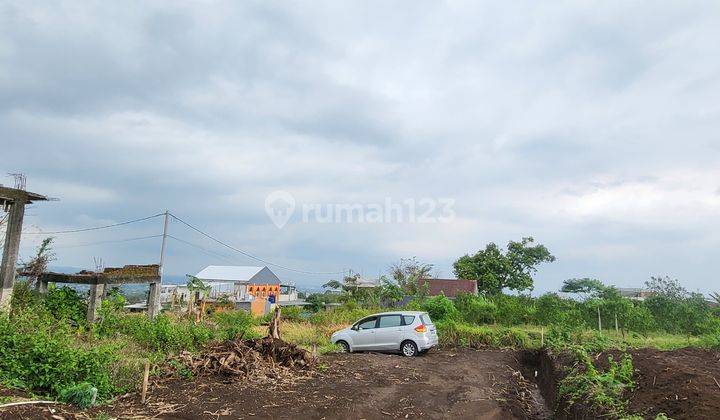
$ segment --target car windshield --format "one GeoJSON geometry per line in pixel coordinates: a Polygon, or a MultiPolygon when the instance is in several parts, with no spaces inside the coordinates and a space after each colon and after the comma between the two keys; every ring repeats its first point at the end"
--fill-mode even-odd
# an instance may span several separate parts
{"type": "Polygon", "coordinates": [[[421,314],[420,316],[422,321],[424,325],[434,325],[428,314],[421,314]]]}

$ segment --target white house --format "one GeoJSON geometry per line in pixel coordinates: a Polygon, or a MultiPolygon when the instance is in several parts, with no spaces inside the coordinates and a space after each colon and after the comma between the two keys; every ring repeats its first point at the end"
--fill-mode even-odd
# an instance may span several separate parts
{"type": "Polygon", "coordinates": [[[247,285],[266,284],[280,284],[280,280],[268,267],[246,266],[209,266],[198,272],[196,277],[212,288],[208,296],[212,299],[216,299],[222,297],[226,297],[237,302],[249,300],[247,289],[247,285]]]}

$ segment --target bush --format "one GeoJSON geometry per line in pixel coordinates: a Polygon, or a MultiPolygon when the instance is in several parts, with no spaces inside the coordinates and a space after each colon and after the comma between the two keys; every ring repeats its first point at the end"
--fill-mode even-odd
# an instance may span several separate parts
{"type": "Polygon", "coordinates": [[[74,338],[74,333],[64,324],[58,323],[51,317],[44,314],[23,312],[14,314],[12,318],[0,315],[0,379],[6,386],[21,388],[54,396],[59,396],[61,391],[82,383],[92,384],[98,391],[99,399],[107,398],[117,391],[110,378],[111,365],[118,360],[118,347],[111,345],[99,345],[87,348],[78,345],[74,338]]]}
{"type": "Polygon", "coordinates": [[[569,406],[580,400],[589,401],[591,405],[608,410],[613,417],[622,418],[627,418],[626,407],[628,401],[621,399],[626,388],[632,390],[635,386],[633,379],[634,370],[630,354],[624,354],[620,362],[616,362],[612,356],[608,356],[609,367],[606,371],[602,372],[595,368],[590,357],[584,349],[575,347],[575,352],[578,359],[578,364],[565,378],[560,381],[558,392],[560,396],[567,399],[569,406]]]}
{"type": "Polygon", "coordinates": [[[530,346],[530,338],[526,332],[515,328],[501,328],[497,329],[489,327],[472,325],[451,320],[440,321],[435,324],[438,330],[440,344],[448,346],[458,346],[474,348],[481,348],[489,346],[512,347],[518,347],[522,348],[530,346]]]}
{"type": "Polygon", "coordinates": [[[214,329],[209,324],[196,324],[188,320],[174,318],[166,314],[162,314],[151,320],[144,314],[131,314],[108,312],[95,328],[96,334],[100,337],[114,337],[125,335],[130,337],[139,344],[148,349],[165,353],[176,352],[182,350],[194,350],[206,344],[215,337],[214,329]]]}
{"type": "Polygon", "coordinates": [[[233,340],[237,338],[242,339],[247,338],[251,335],[255,335],[252,329],[253,324],[254,324],[252,315],[245,311],[227,311],[225,312],[219,312],[214,315],[214,319],[217,325],[218,331],[218,338],[224,340],[233,340]]]}
{"type": "Polygon", "coordinates": [[[516,296],[500,294],[491,298],[497,307],[497,314],[496,321],[502,325],[511,326],[530,323],[535,318],[535,309],[534,300],[528,296],[516,296]]]}
{"type": "Polygon", "coordinates": [[[78,325],[86,325],[87,304],[84,299],[72,288],[65,286],[59,288],[51,286],[43,301],[44,306],[54,317],[60,320],[71,321],[78,325]]]}
{"type": "Polygon", "coordinates": [[[281,318],[288,321],[297,322],[303,321],[302,312],[302,308],[297,306],[281,306],[281,318]]]}
{"type": "Polygon", "coordinates": [[[453,320],[458,318],[458,312],[451,300],[450,300],[441,293],[440,295],[429,298],[422,303],[422,307],[424,311],[427,311],[433,321],[453,320]]]}
{"type": "Polygon", "coordinates": [[[496,317],[497,307],[494,303],[481,296],[477,296],[467,293],[459,293],[454,302],[456,308],[457,308],[461,318],[466,322],[480,325],[481,324],[493,323],[496,317]]]}

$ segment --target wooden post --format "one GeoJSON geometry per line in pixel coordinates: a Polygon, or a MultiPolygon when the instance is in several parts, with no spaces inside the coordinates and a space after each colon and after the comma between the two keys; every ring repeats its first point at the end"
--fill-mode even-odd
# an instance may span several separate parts
{"type": "Polygon", "coordinates": [[[105,285],[103,284],[92,284],[90,287],[90,294],[88,303],[87,316],[87,320],[89,324],[93,324],[97,317],[99,308],[100,308],[102,300],[102,296],[105,285]]]}
{"type": "Polygon", "coordinates": [[[0,312],[9,312],[10,308],[14,282],[16,275],[16,266],[20,243],[26,201],[16,198],[10,207],[2,259],[2,265],[0,265],[0,312]]]}
{"type": "Polygon", "coordinates": [[[602,323],[601,316],[600,307],[599,304],[597,308],[598,322],[598,329],[601,333],[602,331],[602,323]]]}
{"type": "Polygon", "coordinates": [[[144,404],[146,400],[149,378],[149,371],[150,365],[149,360],[146,359],[144,365],[144,369],[142,386],[141,401],[144,404]]]}
{"type": "Polygon", "coordinates": [[[619,331],[618,319],[617,312],[615,312],[615,328],[617,334],[619,331]]]}
{"type": "Polygon", "coordinates": [[[280,313],[281,315],[280,305],[276,304],[273,316],[269,326],[268,335],[271,338],[276,339],[280,339],[280,313]]]}
{"type": "Polygon", "coordinates": [[[541,327],[541,347],[544,347],[544,327],[545,326],[541,327]]]}

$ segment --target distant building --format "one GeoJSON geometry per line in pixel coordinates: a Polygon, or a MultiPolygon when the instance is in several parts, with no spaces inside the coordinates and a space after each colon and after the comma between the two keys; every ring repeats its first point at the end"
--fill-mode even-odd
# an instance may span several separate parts
{"type": "Polygon", "coordinates": [[[372,289],[380,286],[380,279],[375,279],[359,278],[356,283],[357,287],[360,288],[372,289]]]}
{"type": "Polygon", "coordinates": [[[641,301],[648,297],[652,295],[652,292],[648,290],[640,288],[617,288],[617,289],[621,296],[629,298],[635,300],[639,300],[641,301]]]}
{"type": "Polygon", "coordinates": [[[451,299],[453,299],[461,292],[477,295],[478,293],[477,283],[475,280],[463,279],[420,279],[418,282],[419,287],[423,288],[427,283],[428,291],[428,296],[436,296],[442,294],[451,299]]]}
{"type": "Polygon", "coordinates": [[[268,267],[248,266],[208,266],[202,270],[195,276],[211,288],[207,298],[211,300],[228,300],[238,307],[247,307],[253,314],[261,315],[269,311],[269,305],[275,302],[280,293],[280,280],[268,267]]]}

